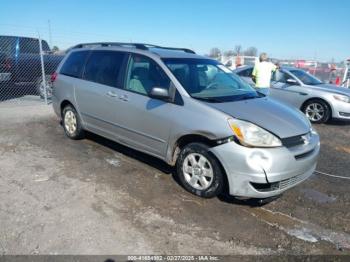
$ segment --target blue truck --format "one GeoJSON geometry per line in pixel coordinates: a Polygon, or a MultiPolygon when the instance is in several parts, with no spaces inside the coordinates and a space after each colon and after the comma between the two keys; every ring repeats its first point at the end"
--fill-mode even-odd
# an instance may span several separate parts
{"type": "MultiPolygon", "coordinates": [[[[28,86],[32,88],[30,89],[42,97],[44,96],[43,79],[42,75],[39,39],[26,37],[14,36],[0,36],[0,89],[15,89],[17,90],[24,89],[28,90],[28,86]]],[[[53,54],[48,44],[45,40],[41,40],[41,42],[43,53],[43,59],[45,71],[45,78],[48,82],[51,74],[56,70],[58,65],[64,56],[53,54]]]]}

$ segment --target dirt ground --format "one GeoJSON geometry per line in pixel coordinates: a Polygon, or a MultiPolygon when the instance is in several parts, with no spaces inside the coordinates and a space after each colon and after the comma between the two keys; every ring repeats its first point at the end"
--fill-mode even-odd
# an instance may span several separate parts
{"type": "Polygon", "coordinates": [[[196,197],[186,192],[172,177],[173,170],[162,162],[153,158],[92,134],[80,142],[67,139],[51,107],[34,101],[30,101],[24,105],[5,104],[0,107],[0,254],[199,254],[294,254],[350,254],[350,152],[350,124],[334,122],[326,125],[315,126],[321,137],[322,148],[317,170],[323,173],[315,173],[309,180],[290,190],[274,201],[263,206],[256,206],[254,201],[243,201],[230,197],[223,197],[207,200],[196,197]]]}

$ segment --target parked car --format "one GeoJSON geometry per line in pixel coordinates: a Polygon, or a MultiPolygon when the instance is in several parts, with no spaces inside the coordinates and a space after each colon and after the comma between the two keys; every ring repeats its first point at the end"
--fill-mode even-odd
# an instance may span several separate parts
{"type": "MultiPolygon", "coordinates": [[[[282,68],[273,74],[272,78],[270,94],[271,97],[289,105],[293,106],[303,111],[312,123],[324,123],[332,118],[346,120],[350,120],[350,89],[339,87],[335,85],[323,83],[322,81],[301,69],[290,67],[280,67],[282,68]]],[[[251,85],[254,86],[251,76],[252,76],[253,67],[244,67],[233,71],[240,76],[251,85]]]]}
{"type": "Polygon", "coordinates": [[[201,197],[213,197],[222,192],[227,187],[230,195],[257,198],[265,198],[278,195],[308,178],[314,172],[320,147],[318,134],[314,131],[306,117],[297,110],[262,96],[228,69],[217,61],[197,55],[192,50],[169,48],[140,44],[102,43],[98,48],[94,42],[91,47],[87,44],[82,44],[73,48],[61,63],[53,77],[53,107],[56,114],[60,118],[66,135],[73,140],[83,138],[85,129],[163,160],[170,165],[176,167],[177,176],[186,190],[201,197]]]}
{"type": "MultiPolygon", "coordinates": [[[[44,95],[44,90],[42,74],[40,53],[39,40],[35,38],[22,37],[18,36],[0,36],[0,86],[3,88],[15,88],[13,87],[29,84],[35,84],[36,91],[43,97],[44,95]]],[[[46,80],[49,81],[51,75],[56,69],[58,65],[64,56],[52,55],[49,46],[46,41],[42,40],[42,49],[44,52],[43,58],[46,80]]]]}

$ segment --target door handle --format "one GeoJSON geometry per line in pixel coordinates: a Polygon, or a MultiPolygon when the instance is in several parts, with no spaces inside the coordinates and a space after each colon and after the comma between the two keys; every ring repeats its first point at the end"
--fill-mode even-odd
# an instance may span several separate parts
{"type": "Polygon", "coordinates": [[[129,99],[127,95],[120,95],[119,98],[120,100],[125,101],[129,101],[129,99]]]}
{"type": "Polygon", "coordinates": [[[119,96],[115,93],[111,91],[110,91],[105,94],[108,96],[112,97],[116,97],[119,96]]]}

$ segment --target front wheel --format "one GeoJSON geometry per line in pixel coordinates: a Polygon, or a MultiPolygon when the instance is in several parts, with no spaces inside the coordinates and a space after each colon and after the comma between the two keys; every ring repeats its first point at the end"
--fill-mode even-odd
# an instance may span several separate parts
{"type": "Polygon", "coordinates": [[[331,114],[331,110],[328,105],[324,101],[315,99],[310,101],[303,107],[303,111],[310,121],[310,122],[318,124],[327,122],[330,118],[331,114]]]}
{"type": "Polygon", "coordinates": [[[181,183],[185,189],[191,193],[204,198],[211,198],[216,196],[223,191],[224,181],[223,173],[217,159],[208,152],[208,147],[201,143],[191,143],[183,148],[179,156],[176,164],[177,174],[181,183]]]}

